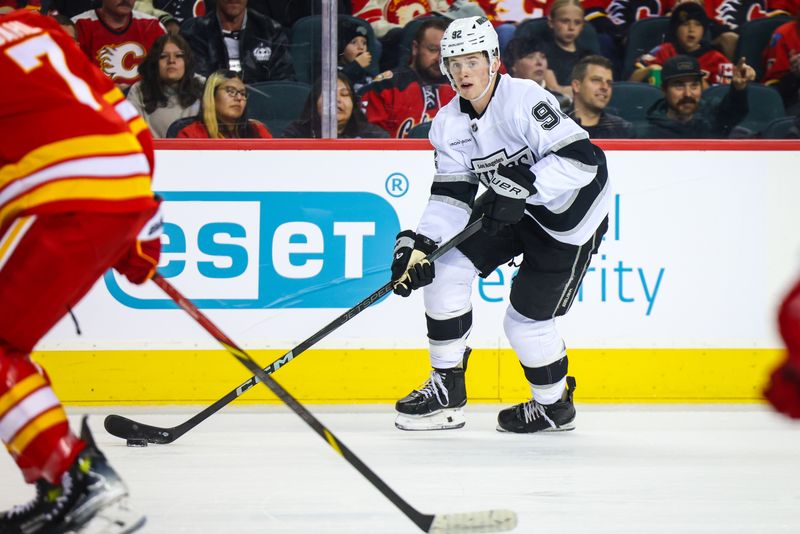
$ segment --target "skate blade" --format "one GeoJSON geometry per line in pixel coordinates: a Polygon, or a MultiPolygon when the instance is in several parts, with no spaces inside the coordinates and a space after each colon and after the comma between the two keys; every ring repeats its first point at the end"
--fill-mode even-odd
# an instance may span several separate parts
{"type": "Polygon", "coordinates": [[[571,431],[575,429],[575,425],[574,421],[563,425],[559,427],[553,427],[541,430],[534,432],[513,432],[502,428],[499,424],[495,427],[497,431],[502,433],[517,434],[534,434],[549,433],[571,431]]]}
{"type": "Polygon", "coordinates": [[[465,420],[462,408],[455,408],[453,409],[445,409],[422,416],[416,416],[404,414],[398,414],[395,421],[395,426],[399,429],[407,431],[421,431],[438,430],[457,429],[465,426],[465,420]]]}
{"type": "Polygon", "coordinates": [[[142,514],[131,509],[127,498],[120,498],[97,511],[87,522],[69,527],[65,530],[58,531],[64,534],[128,534],[136,531],[143,527],[147,518],[142,514]]]}

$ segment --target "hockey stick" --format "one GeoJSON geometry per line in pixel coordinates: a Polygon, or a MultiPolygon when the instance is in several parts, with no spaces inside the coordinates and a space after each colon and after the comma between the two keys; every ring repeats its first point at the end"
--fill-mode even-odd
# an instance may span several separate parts
{"type": "MultiPolygon", "coordinates": [[[[107,416],[104,421],[105,428],[110,434],[128,440],[146,440],[150,443],[163,444],[171,443],[234,400],[260,381],[257,375],[252,377],[206,408],[186,421],[174,427],[165,428],[140,423],[119,415],[112,414],[107,416]]],[[[393,289],[394,282],[388,282],[304,341],[263,369],[266,374],[271,374],[314,345],[329,334],[343,325],[393,289]]],[[[483,221],[479,219],[470,224],[428,256],[428,261],[434,261],[478,231],[483,221]]]]}
{"type": "Polygon", "coordinates": [[[190,301],[183,296],[168,282],[157,274],[152,280],[164,291],[184,310],[229,351],[233,356],[256,376],[271,391],[304,421],[337,452],[423,531],[439,533],[496,532],[512,530],[517,524],[516,512],[500,509],[466,513],[429,515],[419,512],[395,492],[342,442],[284,388],[272,378],[242,349],[226,336],[190,301]]]}

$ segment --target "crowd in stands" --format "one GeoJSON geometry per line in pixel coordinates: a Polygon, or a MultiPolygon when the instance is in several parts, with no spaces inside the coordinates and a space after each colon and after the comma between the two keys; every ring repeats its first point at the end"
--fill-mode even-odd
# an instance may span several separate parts
{"type": "Polygon", "coordinates": [[[451,19],[483,14],[493,22],[500,39],[504,74],[532,80],[553,93],[563,110],[595,138],[781,138],[800,136],[800,0],[427,0],[338,0],[338,43],[320,43],[321,0],[0,0],[0,13],[23,7],[54,16],[84,51],[125,93],[147,122],[155,137],[254,138],[275,137],[321,138],[322,91],[319,76],[322,48],[335,46],[338,53],[336,116],[339,138],[425,137],[434,115],[456,94],[439,68],[441,38],[451,19]],[[248,106],[248,98],[256,95],[263,104],[248,106]]]}

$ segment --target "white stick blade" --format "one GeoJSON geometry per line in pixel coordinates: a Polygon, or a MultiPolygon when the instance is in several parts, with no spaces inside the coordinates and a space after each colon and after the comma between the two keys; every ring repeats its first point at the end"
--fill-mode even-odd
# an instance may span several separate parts
{"type": "Polygon", "coordinates": [[[510,510],[487,510],[489,511],[435,515],[434,519],[428,532],[438,534],[445,534],[502,532],[514,529],[517,525],[517,514],[510,510]]]}

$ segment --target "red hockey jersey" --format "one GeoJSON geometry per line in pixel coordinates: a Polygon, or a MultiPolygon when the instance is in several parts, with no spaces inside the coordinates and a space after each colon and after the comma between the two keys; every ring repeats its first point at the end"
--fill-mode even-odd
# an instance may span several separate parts
{"type": "Polygon", "coordinates": [[[15,217],[28,214],[74,211],[140,211],[155,205],[150,185],[153,159],[152,141],[146,124],[111,81],[90,63],[75,43],[53,19],[26,10],[19,10],[0,17],[0,74],[3,82],[0,86],[0,128],[0,236],[15,217]]]}
{"type": "Polygon", "coordinates": [[[127,26],[119,30],[113,30],[100,19],[96,10],[90,10],[73,18],[77,28],[78,42],[85,53],[102,71],[118,85],[129,86],[139,80],[138,66],[142,61],[155,40],[167,32],[156,17],[134,11],[127,26]]]}
{"type": "Polygon", "coordinates": [[[766,71],[764,77],[764,83],[771,84],[776,83],[788,73],[791,67],[790,63],[790,59],[793,55],[800,54],[800,24],[796,21],[791,21],[777,28],[773,34],[771,39],[770,44],[765,53],[765,59],[766,71]]]}
{"type": "MultiPolygon", "coordinates": [[[[703,47],[694,53],[688,54],[696,58],[704,74],[704,78],[710,85],[729,84],[732,78],[734,66],[726,56],[715,50],[707,47],[703,47]]],[[[663,65],[666,60],[678,54],[674,45],[668,41],[659,45],[639,59],[638,66],[663,65]]]]}
{"type": "Polygon", "coordinates": [[[415,71],[408,67],[403,67],[392,71],[388,71],[379,75],[366,88],[362,98],[362,109],[370,122],[379,126],[388,132],[391,137],[404,138],[413,127],[424,122],[430,122],[441,107],[447,104],[456,94],[449,83],[437,84],[426,84],[421,81],[415,71]]]}

